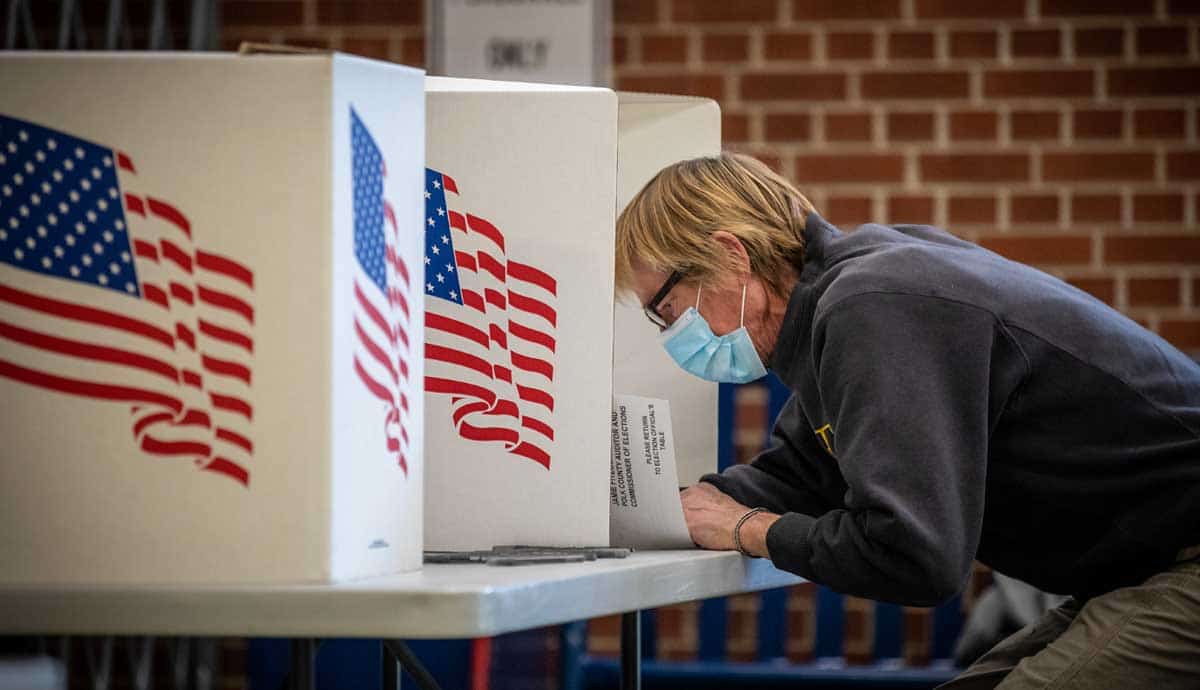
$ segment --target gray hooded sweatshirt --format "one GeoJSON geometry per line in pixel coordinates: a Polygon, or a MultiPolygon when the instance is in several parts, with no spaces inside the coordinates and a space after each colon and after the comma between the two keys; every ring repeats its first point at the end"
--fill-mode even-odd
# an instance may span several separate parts
{"type": "Polygon", "coordinates": [[[1087,597],[1141,581],[1170,564],[1179,548],[1200,543],[1200,366],[1157,336],[1075,287],[930,227],[866,225],[845,234],[812,213],[806,224],[806,259],[768,366],[794,391],[775,425],[771,445],[751,463],[701,478],[748,506],[761,506],[782,515],[766,534],[770,557],[777,566],[844,593],[912,605],[933,605],[959,592],[974,559],[1046,591],[1087,597]]]}

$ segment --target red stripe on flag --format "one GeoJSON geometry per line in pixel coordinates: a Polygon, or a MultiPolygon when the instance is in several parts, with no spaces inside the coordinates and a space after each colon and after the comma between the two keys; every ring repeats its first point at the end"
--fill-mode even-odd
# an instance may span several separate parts
{"type": "Polygon", "coordinates": [[[227,459],[218,456],[200,469],[206,470],[227,476],[248,487],[249,475],[248,471],[241,466],[227,459]]]}
{"type": "Polygon", "coordinates": [[[448,394],[462,396],[486,401],[490,405],[495,399],[495,393],[489,389],[457,380],[430,376],[425,376],[425,392],[448,394]]]}
{"type": "Polygon", "coordinates": [[[398,376],[387,355],[364,331],[356,318],[354,322],[354,327],[360,341],[369,354],[386,369],[390,377],[394,383],[398,384],[398,376]]]}
{"type": "Polygon", "coordinates": [[[548,305],[536,299],[508,290],[508,297],[510,305],[514,308],[540,316],[549,322],[552,326],[556,326],[556,311],[548,305]]]}
{"type": "Polygon", "coordinates": [[[462,290],[461,296],[464,304],[480,312],[486,312],[486,308],[482,296],[477,292],[470,290],[462,290]]]}
{"type": "Polygon", "coordinates": [[[467,253],[460,251],[455,251],[455,259],[460,269],[464,269],[473,272],[477,272],[477,263],[474,257],[467,253]]]}
{"type": "Polygon", "coordinates": [[[189,425],[202,426],[208,429],[211,425],[211,421],[209,415],[204,411],[191,408],[184,413],[183,418],[175,423],[178,426],[185,426],[189,425]]]}
{"type": "Polygon", "coordinates": [[[197,265],[204,270],[222,275],[242,283],[253,290],[254,284],[254,275],[251,270],[238,262],[219,255],[204,251],[198,250],[195,257],[197,265]]]}
{"type": "Polygon", "coordinates": [[[26,329],[0,320],[0,337],[44,350],[79,358],[117,364],[142,370],[162,377],[174,383],[178,381],[178,373],[175,367],[164,361],[126,350],[66,339],[26,329]]]}
{"type": "Polygon", "coordinates": [[[196,372],[188,370],[184,370],[181,374],[181,379],[185,385],[188,385],[198,389],[202,389],[202,378],[200,374],[196,372]]]}
{"type": "Polygon", "coordinates": [[[504,296],[499,292],[490,288],[485,288],[484,293],[486,302],[502,310],[506,308],[506,302],[504,296]]]}
{"type": "Polygon", "coordinates": [[[214,393],[210,393],[210,401],[215,408],[244,416],[248,421],[252,421],[253,410],[250,404],[245,401],[233,396],[214,393]]]}
{"type": "Polygon", "coordinates": [[[253,353],[253,340],[248,336],[239,332],[216,325],[203,319],[198,319],[198,329],[200,333],[208,337],[241,347],[249,353],[253,353]]]}
{"type": "Polygon", "coordinates": [[[169,412],[157,412],[159,413],[150,414],[137,421],[133,428],[133,433],[136,439],[146,427],[157,423],[173,419],[173,414],[169,412]]]}
{"type": "Polygon", "coordinates": [[[211,447],[207,444],[191,441],[164,441],[148,435],[142,437],[140,444],[141,449],[149,453],[157,455],[195,455],[206,457],[211,454],[211,447]]]}
{"type": "Polygon", "coordinates": [[[141,198],[126,192],[124,196],[125,200],[126,212],[144,216],[146,215],[144,203],[141,198]]]}
{"type": "Polygon", "coordinates": [[[493,225],[487,221],[477,216],[467,214],[468,225],[472,231],[476,232],[486,237],[490,240],[503,252],[505,248],[505,242],[503,234],[493,225]]]}
{"type": "Polygon", "coordinates": [[[157,249],[152,243],[137,238],[134,243],[135,254],[140,257],[149,259],[157,262],[159,257],[157,249]]]}
{"type": "Polygon", "coordinates": [[[388,335],[390,344],[395,344],[395,336],[387,322],[382,315],[367,298],[356,281],[354,289],[356,298],[360,305],[367,315],[374,323],[379,330],[388,335]]]}
{"type": "Polygon", "coordinates": [[[443,182],[443,188],[447,191],[453,192],[457,194],[458,190],[456,183],[453,178],[449,177],[448,175],[442,174],[443,182]]]}
{"type": "Polygon", "coordinates": [[[508,330],[511,335],[526,341],[544,346],[552,352],[556,350],[556,341],[552,336],[509,320],[508,326],[508,330]]]}
{"type": "Polygon", "coordinates": [[[552,396],[544,391],[531,387],[518,384],[516,386],[519,397],[523,400],[533,403],[542,405],[552,412],[554,408],[554,400],[552,396]]]}
{"type": "Polygon", "coordinates": [[[248,367],[238,363],[221,359],[205,354],[200,356],[202,364],[205,370],[215,374],[238,379],[249,385],[251,382],[251,371],[248,367]]]}
{"type": "Polygon", "coordinates": [[[453,228],[464,232],[464,234],[467,230],[465,217],[460,213],[453,211],[448,211],[449,225],[453,228]]]}
{"type": "Polygon", "coordinates": [[[249,453],[253,454],[253,444],[248,438],[238,433],[223,427],[218,427],[215,431],[215,437],[218,439],[240,447],[249,453]]]}
{"type": "Polygon", "coordinates": [[[171,282],[169,285],[171,296],[184,302],[190,306],[194,305],[194,294],[188,287],[176,282],[171,282]]]}
{"type": "Polygon", "coordinates": [[[557,284],[555,279],[542,271],[531,266],[517,262],[509,260],[507,264],[508,271],[508,275],[513,278],[526,282],[534,284],[546,290],[552,294],[557,294],[557,284]]]}
{"type": "Polygon", "coordinates": [[[176,338],[188,346],[188,348],[194,351],[196,349],[195,342],[195,335],[186,325],[177,322],[175,325],[176,334],[176,338]]]}
{"type": "Polygon", "coordinates": [[[171,334],[150,324],[115,313],[40,296],[4,285],[0,285],[0,300],[22,307],[73,320],[105,326],[148,338],[169,347],[174,347],[174,340],[171,334]]]}
{"type": "Polygon", "coordinates": [[[162,307],[169,309],[169,300],[166,292],[156,285],[143,284],[143,294],[148,301],[158,304],[162,307]]]}
{"type": "Polygon", "coordinates": [[[498,281],[502,283],[506,282],[506,273],[503,265],[491,255],[480,250],[477,254],[479,262],[478,264],[480,269],[485,270],[493,276],[498,281]]]}
{"type": "Polygon", "coordinates": [[[553,380],[553,365],[544,360],[520,354],[516,352],[510,352],[512,364],[521,370],[540,374],[544,376],[549,380],[553,380]]]}
{"type": "Polygon", "coordinates": [[[475,370],[488,378],[492,378],[492,367],[486,360],[454,349],[427,343],[425,348],[426,359],[454,364],[475,370]]]}
{"type": "Polygon", "coordinates": [[[523,427],[533,430],[541,434],[550,440],[554,440],[554,430],[550,425],[540,420],[526,416],[523,416],[521,422],[523,427]]]}
{"type": "Polygon", "coordinates": [[[524,441],[508,452],[522,456],[532,460],[543,466],[547,469],[550,469],[550,457],[548,453],[540,448],[526,441],[524,441]]]}
{"type": "Polygon", "coordinates": [[[163,239],[160,243],[163,258],[169,260],[174,263],[187,273],[191,274],[193,270],[193,263],[191,257],[171,241],[163,239]]]}
{"type": "Polygon", "coordinates": [[[136,170],[130,158],[124,152],[116,152],[118,167],[120,168],[136,174],[136,170]]]}
{"type": "Polygon", "coordinates": [[[378,382],[368,374],[355,354],[354,361],[355,371],[369,391],[376,397],[381,400],[389,403],[393,401],[391,392],[382,384],[378,382]]]}
{"type": "Polygon", "coordinates": [[[497,364],[493,365],[494,378],[501,380],[512,384],[512,373],[510,369],[504,366],[497,364]]]}
{"type": "Polygon", "coordinates": [[[84,397],[126,402],[136,402],[159,405],[179,412],[182,408],[181,402],[175,398],[159,393],[131,387],[76,380],[49,374],[26,368],[5,360],[0,360],[0,375],[15,380],[46,389],[84,397]]]}
{"type": "Polygon", "coordinates": [[[214,307],[220,308],[237,313],[244,317],[252,325],[254,321],[254,309],[244,301],[236,297],[201,285],[196,288],[200,300],[214,307]]]}
{"type": "Polygon", "coordinates": [[[502,348],[507,349],[507,335],[504,330],[495,324],[489,324],[489,332],[491,339],[495,342],[502,348]]]}
{"type": "Polygon", "coordinates": [[[191,239],[191,230],[190,223],[184,215],[175,207],[165,202],[151,197],[146,197],[150,212],[178,228],[191,239]]]}
{"type": "Polygon", "coordinates": [[[499,427],[487,427],[477,426],[464,421],[460,423],[458,429],[460,436],[468,440],[477,441],[498,441],[508,443],[518,443],[519,435],[515,430],[499,427]]]}

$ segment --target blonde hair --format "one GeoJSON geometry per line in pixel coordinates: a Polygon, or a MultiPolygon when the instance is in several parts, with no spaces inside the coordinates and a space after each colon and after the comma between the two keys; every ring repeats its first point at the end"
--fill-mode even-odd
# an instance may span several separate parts
{"type": "Polygon", "coordinates": [[[616,228],[616,287],[622,293],[632,289],[635,265],[670,272],[676,270],[685,272],[688,278],[701,281],[729,268],[730,256],[718,243],[708,240],[712,233],[721,229],[737,237],[748,253],[751,272],[778,294],[785,294],[785,277],[791,267],[798,274],[804,260],[803,227],[813,206],[792,184],[758,160],[742,154],[723,153],[719,156],[688,159],[664,168],[641,189],[618,218],[616,228]]]}

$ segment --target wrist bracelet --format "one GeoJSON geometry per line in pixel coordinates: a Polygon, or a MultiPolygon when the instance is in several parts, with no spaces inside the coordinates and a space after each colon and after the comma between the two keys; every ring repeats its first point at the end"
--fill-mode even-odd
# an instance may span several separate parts
{"type": "Polygon", "coordinates": [[[742,543],[740,535],[740,529],[747,520],[759,513],[766,512],[766,508],[761,507],[757,507],[749,510],[740,517],[733,530],[733,540],[736,550],[744,556],[752,558],[756,557],[745,549],[742,543]]]}

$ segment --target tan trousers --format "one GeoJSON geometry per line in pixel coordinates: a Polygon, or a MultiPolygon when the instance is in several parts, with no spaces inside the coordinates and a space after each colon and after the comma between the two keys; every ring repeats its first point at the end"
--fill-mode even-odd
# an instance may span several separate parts
{"type": "Polygon", "coordinates": [[[1039,621],[1006,638],[955,679],[940,686],[937,690],[1025,690],[1029,689],[1132,690],[1200,689],[1200,554],[1180,552],[1184,559],[1139,585],[1116,590],[1080,603],[1073,599],[1050,611],[1039,621]]]}

